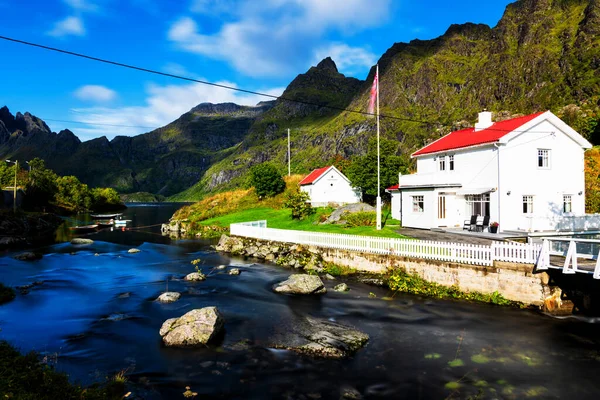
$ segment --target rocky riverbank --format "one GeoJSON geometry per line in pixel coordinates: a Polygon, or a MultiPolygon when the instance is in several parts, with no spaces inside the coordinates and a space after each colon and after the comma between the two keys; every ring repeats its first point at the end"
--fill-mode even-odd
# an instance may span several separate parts
{"type": "Polygon", "coordinates": [[[54,239],[55,233],[58,227],[64,222],[61,218],[54,214],[48,213],[20,213],[14,214],[11,212],[2,212],[0,215],[0,249],[7,249],[18,248],[28,246],[34,243],[38,243],[54,239]]]}

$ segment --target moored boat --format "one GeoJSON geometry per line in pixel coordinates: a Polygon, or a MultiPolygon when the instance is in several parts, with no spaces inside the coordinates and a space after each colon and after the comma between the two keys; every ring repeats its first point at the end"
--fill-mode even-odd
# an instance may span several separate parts
{"type": "Polygon", "coordinates": [[[91,217],[97,219],[110,219],[115,218],[122,215],[122,213],[117,213],[113,214],[90,214],[91,217]]]}
{"type": "Polygon", "coordinates": [[[75,226],[68,228],[71,230],[73,230],[79,232],[92,231],[97,229],[98,228],[98,224],[90,224],[92,225],[87,225],[75,226]]]}

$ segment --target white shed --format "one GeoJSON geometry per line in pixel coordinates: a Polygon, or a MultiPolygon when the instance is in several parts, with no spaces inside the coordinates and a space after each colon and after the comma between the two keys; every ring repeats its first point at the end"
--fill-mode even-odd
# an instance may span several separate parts
{"type": "Polygon", "coordinates": [[[308,193],[310,197],[312,206],[325,206],[329,204],[334,204],[341,205],[361,202],[362,196],[360,189],[353,188],[348,178],[332,165],[328,167],[320,168],[314,170],[300,182],[301,190],[308,193]]]}

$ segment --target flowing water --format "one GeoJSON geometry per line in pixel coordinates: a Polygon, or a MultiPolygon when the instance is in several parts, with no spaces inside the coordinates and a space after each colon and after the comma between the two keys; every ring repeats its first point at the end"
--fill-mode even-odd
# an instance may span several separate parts
{"type": "MultiPolygon", "coordinates": [[[[358,390],[365,399],[396,398],[600,398],[599,324],[593,319],[549,317],[538,312],[396,294],[391,301],[387,290],[349,281],[350,292],[340,294],[331,290],[319,297],[298,297],[273,293],[271,285],[286,278],[292,271],[280,267],[227,256],[212,251],[208,242],[188,240],[173,241],[158,234],[158,226],[141,231],[112,229],[88,235],[96,243],[86,246],[61,243],[39,249],[45,256],[37,262],[15,261],[8,252],[0,256],[0,282],[13,286],[42,282],[0,309],[0,336],[24,351],[37,350],[58,369],[69,373],[74,381],[90,383],[124,370],[136,389],[148,398],[182,398],[187,385],[202,398],[268,399],[273,398],[312,399],[338,399],[345,391],[358,390]],[[355,327],[371,335],[368,344],[347,360],[313,359],[270,347],[275,340],[308,315],[355,327]],[[204,306],[217,306],[225,319],[225,335],[219,342],[200,349],[176,349],[163,347],[158,331],[163,321],[204,306]],[[180,279],[194,270],[190,261],[201,258],[200,269],[209,276],[205,282],[190,283],[180,279]],[[162,305],[152,300],[167,289],[183,293],[180,301],[162,305]],[[236,277],[212,268],[221,264],[239,267],[243,273],[236,277]],[[142,250],[138,254],[127,253],[132,246],[142,250]]],[[[132,220],[126,228],[147,226],[166,221],[177,207],[171,204],[131,206],[122,217],[132,220]]],[[[60,231],[58,238],[68,239],[68,229],[60,231]]],[[[325,281],[328,290],[339,281],[325,281]]]]}

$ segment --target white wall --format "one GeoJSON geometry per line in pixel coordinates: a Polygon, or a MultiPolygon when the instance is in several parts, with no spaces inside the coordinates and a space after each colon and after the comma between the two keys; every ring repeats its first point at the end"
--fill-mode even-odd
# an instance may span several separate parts
{"type": "Polygon", "coordinates": [[[330,169],[326,175],[320,177],[317,181],[310,185],[301,186],[301,190],[310,194],[312,206],[324,206],[330,203],[345,204],[361,202],[360,192],[354,190],[345,178],[335,169],[330,169]]]}
{"type": "Polygon", "coordinates": [[[427,229],[434,226],[434,218],[437,218],[437,193],[432,189],[428,190],[404,190],[401,192],[402,200],[402,227],[423,228],[427,229]],[[423,212],[413,212],[413,196],[424,196],[424,208],[423,212]]]}
{"type": "Polygon", "coordinates": [[[555,230],[557,222],[564,216],[585,215],[584,149],[547,120],[543,122],[511,140],[500,151],[501,173],[501,229],[540,230],[555,230]],[[538,149],[550,149],[550,167],[546,169],[538,168],[538,149]],[[523,214],[523,195],[534,195],[534,214],[523,214]],[[573,213],[563,214],[563,195],[571,195],[573,213]],[[554,136],[549,132],[555,132],[554,136]]]}
{"type": "Polygon", "coordinates": [[[391,194],[391,212],[392,218],[399,220],[401,220],[401,196],[400,192],[396,191],[392,191],[391,194]]]}

